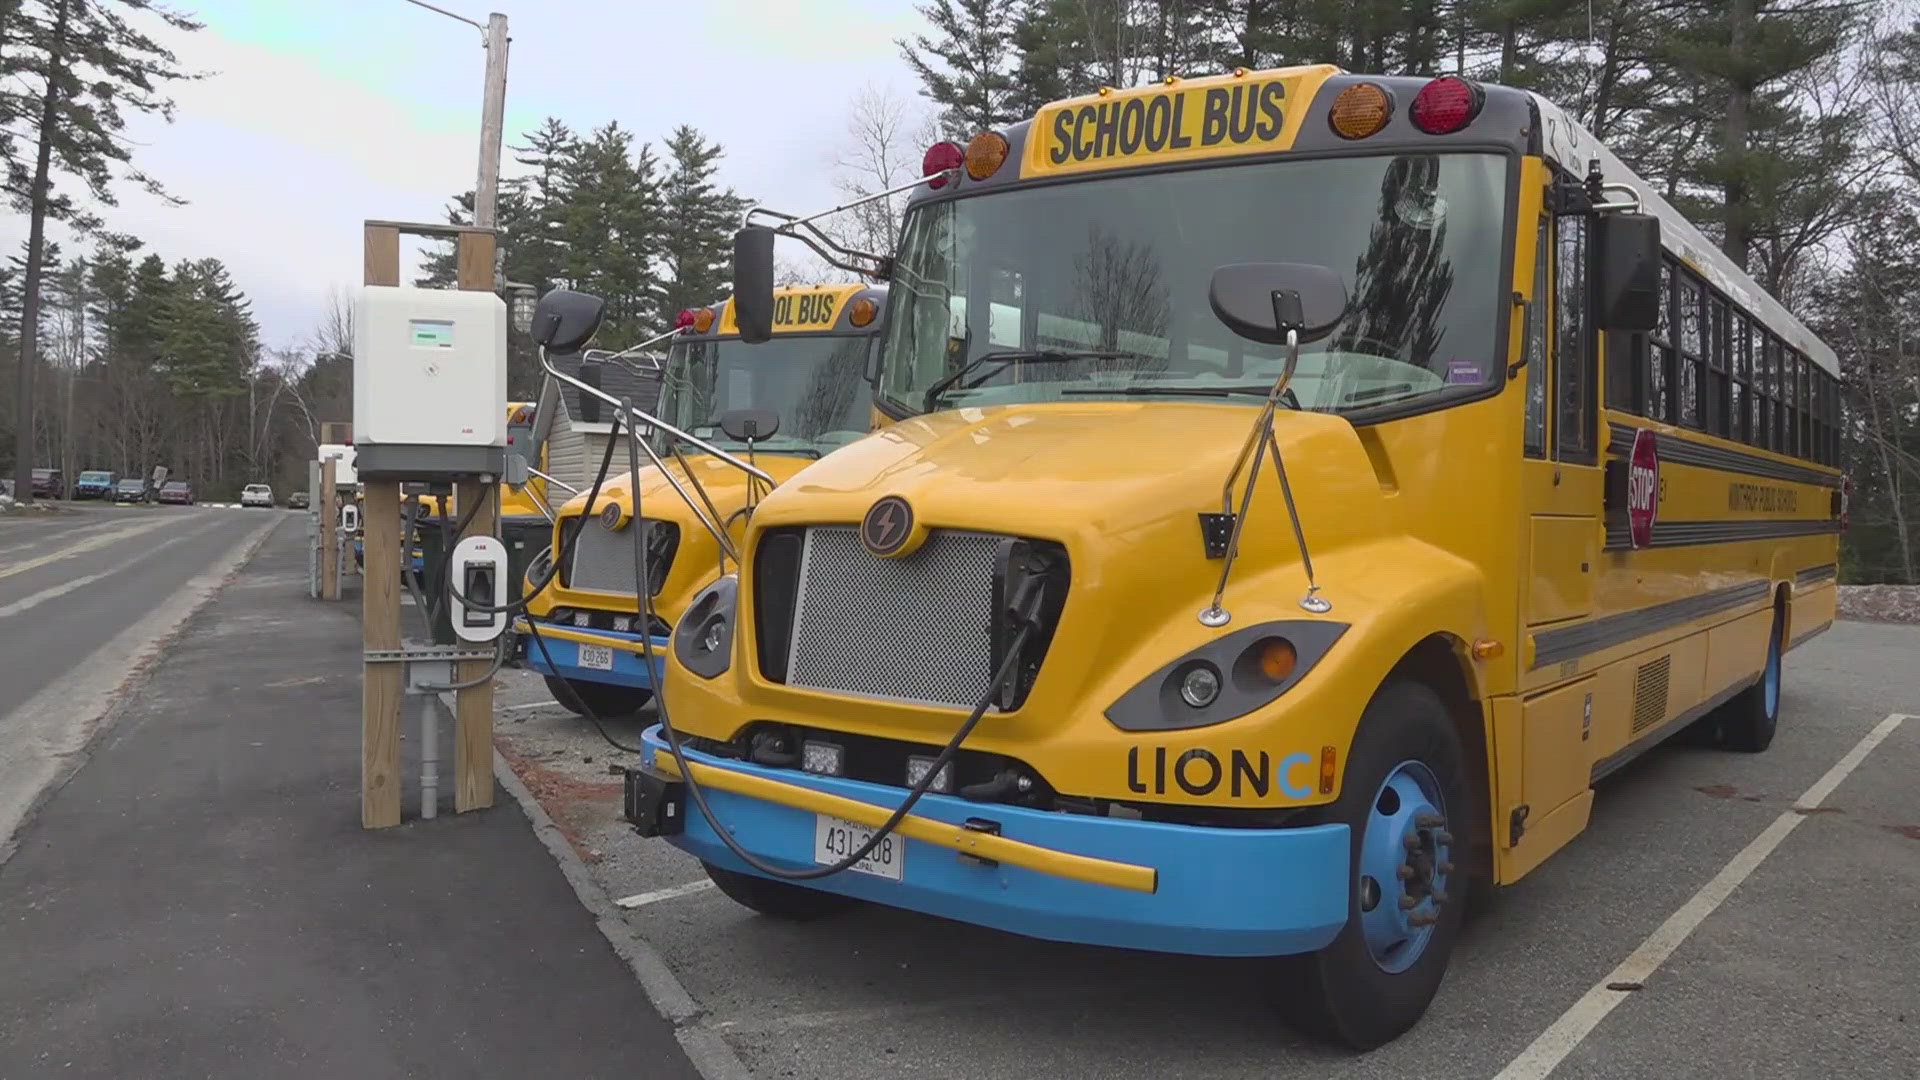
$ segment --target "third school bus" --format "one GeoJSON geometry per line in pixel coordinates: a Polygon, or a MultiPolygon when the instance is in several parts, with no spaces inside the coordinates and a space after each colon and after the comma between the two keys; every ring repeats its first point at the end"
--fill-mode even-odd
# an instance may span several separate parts
{"type": "Polygon", "coordinates": [[[676,630],[665,684],[666,726],[647,734],[649,772],[631,780],[630,811],[700,858],[727,894],[762,911],[798,915],[861,899],[1059,940],[1195,954],[1281,957],[1270,977],[1294,1020],[1357,1047],[1385,1042],[1415,1022],[1438,987],[1470,891],[1520,879],[1586,828],[1597,778],[1681,730],[1735,750],[1764,750],[1778,722],[1781,653],[1832,621],[1839,508],[1835,355],[1571,118],[1535,94],[1460,80],[1362,77],[1319,66],[1193,79],[1057,102],[1029,121],[929,152],[930,180],[911,197],[895,262],[875,393],[896,424],[815,464],[763,501],[748,525],[744,572],[715,586],[676,630]],[[891,835],[871,839],[916,794],[891,835]]]}

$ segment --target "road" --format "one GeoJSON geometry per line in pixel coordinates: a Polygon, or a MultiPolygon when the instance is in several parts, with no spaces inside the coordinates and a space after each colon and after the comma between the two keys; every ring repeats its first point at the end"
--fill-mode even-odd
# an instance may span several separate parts
{"type": "Polygon", "coordinates": [[[0,768],[0,856],[5,854],[22,819],[48,788],[77,767],[90,734],[113,703],[120,686],[211,593],[276,521],[294,525],[289,511],[79,503],[51,512],[16,512],[0,518],[0,645],[6,660],[0,667],[0,768]]]}
{"type": "MultiPolygon", "coordinates": [[[[871,905],[805,925],[757,917],[708,887],[696,863],[663,843],[639,840],[623,827],[606,763],[624,759],[582,721],[559,709],[536,675],[511,671],[498,697],[501,743],[638,934],[657,948],[703,1012],[700,1025],[723,1037],[755,1075],[786,1078],[975,1077],[1239,1077],[1618,1078],[1659,1076],[1912,1077],[1920,1042],[1920,807],[1912,794],[1920,750],[1920,628],[1844,622],[1787,657],[1780,734],[1767,754],[1747,755],[1672,746],[1659,748],[1601,783],[1588,831],[1472,919],[1436,1003],[1414,1031],[1376,1052],[1357,1056],[1309,1043],[1274,1021],[1263,963],[1188,958],[1040,942],[871,905]],[[1625,980],[1615,968],[1652,951],[1660,961],[1649,974],[1625,980]],[[1643,990],[1607,990],[1610,981],[1639,982],[1643,990]]],[[[613,737],[631,743],[652,715],[608,723],[613,737]]]]}

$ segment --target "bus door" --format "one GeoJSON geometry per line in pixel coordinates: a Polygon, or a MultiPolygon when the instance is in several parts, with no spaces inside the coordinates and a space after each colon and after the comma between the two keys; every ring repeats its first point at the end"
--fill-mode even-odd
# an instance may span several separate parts
{"type": "MultiPolygon", "coordinates": [[[[1604,473],[1599,453],[1598,362],[1589,304],[1586,215],[1553,213],[1557,201],[1549,196],[1534,227],[1537,252],[1532,298],[1526,309],[1525,372],[1527,391],[1522,486],[1527,534],[1523,546],[1527,559],[1520,590],[1521,617],[1535,646],[1520,675],[1523,694],[1522,800],[1533,825],[1589,789],[1593,718],[1597,680],[1586,676],[1577,634],[1565,633],[1593,617],[1603,538],[1604,473]],[[1544,694],[1532,688],[1575,679],[1544,694]]],[[[1560,834],[1571,823],[1547,831],[1560,834]]]]}

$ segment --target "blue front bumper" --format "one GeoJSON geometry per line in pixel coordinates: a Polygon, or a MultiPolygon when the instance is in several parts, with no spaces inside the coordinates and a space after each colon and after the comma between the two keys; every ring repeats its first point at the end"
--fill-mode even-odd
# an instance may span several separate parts
{"type": "MultiPolygon", "coordinates": [[[[630,687],[652,689],[664,672],[665,652],[671,642],[665,636],[651,638],[654,655],[653,669],[649,670],[642,655],[611,644],[612,670],[579,666],[579,644],[545,633],[537,641],[524,631],[524,619],[515,626],[525,639],[526,666],[536,671],[574,681],[615,684],[630,687]]],[[[570,631],[591,633],[594,637],[635,646],[641,642],[643,635],[602,630],[581,631],[570,626],[563,628],[570,631]]],[[[543,630],[553,624],[539,622],[543,630]]]]}
{"type": "MultiPolygon", "coordinates": [[[[915,805],[914,815],[954,824],[982,818],[999,824],[1002,836],[1044,848],[1155,868],[1158,882],[1154,893],[1090,884],[1012,865],[982,866],[940,846],[906,838],[902,882],[850,871],[805,883],[807,887],[1043,939],[1196,955],[1267,956],[1312,952],[1331,942],[1348,918],[1350,839],[1345,824],[1273,829],[1210,828],[1043,811],[928,794],[915,805]]],[[[813,867],[816,814],[764,800],[706,787],[708,805],[737,842],[763,861],[789,870],[813,867]]],[[[749,774],[892,809],[904,798],[905,789],[768,767],[688,751],[687,758],[710,767],[749,774]]],[[[674,845],[707,862],[738,872],[754,873],[727,848],[689,799],[683,833],[670,838],[674,845]]],[[[644,733],[644,759],[649,765],[667,745],[658,725],[644,733]]]]}

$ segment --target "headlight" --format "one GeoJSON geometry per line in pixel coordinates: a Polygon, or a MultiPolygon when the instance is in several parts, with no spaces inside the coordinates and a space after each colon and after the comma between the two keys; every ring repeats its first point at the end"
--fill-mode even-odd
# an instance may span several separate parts
{"type": "Polygon", "coordinates": [[[1177,730],[1214,725],[1241,717],[1267,704],[1297,684],[1348,628],[1347,624],[1305,620],[1285,620],[1251,626],[1206,643],[1150,674],[1107,708],[1104,715],[1118,728],[1131,731],[1177,730]]]}
{"type": "Polygon", "coordinates": [[[737,575],[730,574],[713,582],[696,596],[674,630],[673,647],[676,656],[687,669],[704,678],[715,678],[727,671],[731,665],[738,583],[737,575]]]}

